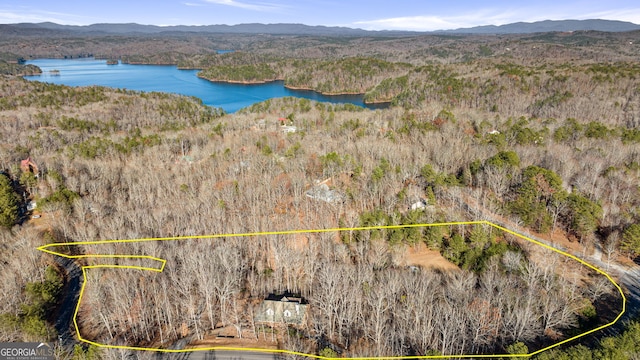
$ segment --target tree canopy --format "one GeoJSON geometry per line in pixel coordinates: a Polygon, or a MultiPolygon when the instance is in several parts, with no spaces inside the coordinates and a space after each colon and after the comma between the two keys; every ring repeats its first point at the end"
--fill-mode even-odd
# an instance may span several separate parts
{"type": "Polygon", "coordinates": [[[19,215],[19,197],[13,187],[11,179],[5,174],[0,174],[0,226],[10,228],[17,223],[19,215]]]}

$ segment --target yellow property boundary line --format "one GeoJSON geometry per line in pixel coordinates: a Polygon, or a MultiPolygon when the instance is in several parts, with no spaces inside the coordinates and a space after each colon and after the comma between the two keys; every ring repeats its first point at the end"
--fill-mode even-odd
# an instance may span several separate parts
{"type": "Polygon", "coordinates": [[[153,260],[162,265],[158,267],[151,267],[123,265],[91,265],[82,267],[83,282],[73,317],[73,321],[78,339],[83,342],[103,348],[151,351],[169,353],[179,353],[199,351],[224,350],[271,353],[276,353],[303,356],[323,360],[345,359],[328,357],[280,349],[243,348],[227,347],[216,347],[185,349],[165,349],[102,344],[82,338],[77,321],[77,316],[87,281],[86,270],[94,268],[123,268],[162,272],[166,264],[165,259],[144,255],[70,255],[51,250],[57,247],[81,245],[93,245],[119,243],[128,243],[154,241],[168,241],[194,239],[208,239],[238,237],[247,237],[269,235],[283,235],[313,233],[390,229],[443,226],[462,225],[488,225],[560,254],[574,260],[606,277],[615,286],[622,298],[622,310],[612,322],[606,324],[538,350],[527,354],[456,355],[410,356],[388,357],[370,357],[348,358],[355,360],[390,359],[434,359],[457,358],[523,358],[532,356],[606,328],[615,324],[626,311],[626,297],[622,289],[612,278],[609,274],[595,266],[573,255],[495,224],[488,221],[470,221],[466,222],[455,222],[420,224],[379,226],[301,230],[270,231],[266,232],[186,236],[116,240],[106,240],[79,242],[54,243],[41,246],[36,249],[46,253],[71,259],[96,258],[117,258],[153,260]]]}

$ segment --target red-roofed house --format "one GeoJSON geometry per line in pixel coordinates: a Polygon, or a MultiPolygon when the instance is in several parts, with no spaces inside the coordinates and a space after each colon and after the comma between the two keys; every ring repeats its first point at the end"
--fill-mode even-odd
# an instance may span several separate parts
{"type": "Polygon", "coordinates": [[[20,167],[23,172],[30,172],[36,175],[38,175],[38,168],[34,161],[29,157],[28,158],[21,161],[20,167]]]}

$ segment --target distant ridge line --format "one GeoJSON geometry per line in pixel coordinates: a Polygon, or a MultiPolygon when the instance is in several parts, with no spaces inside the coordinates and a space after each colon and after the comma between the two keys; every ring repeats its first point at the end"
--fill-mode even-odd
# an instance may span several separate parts
{"type": "Polygon", "coordinates": [[[613,20],[591,19],[587,20],[548,20],[533,22],[519,22],[496,26],[496,25],[479,26],[470,28],[463,28],[452,30],[437,31],[443,33],[462,33],[485,34],[519,34],[532,33],[555,32],[590,31],[613,32],[624,32],[640,30],[640,25],[628,22],[613,20]]]}
{"type": "Polygon", "coordinates": [[[26,34],[41,31],[57,32],[59,34],[69,33],[76,34],[146,34],[179,33],[255,34],[276,35],[357,36],[404,36],[426,34],[476,34],[481,35],[498,34],[527,34],[532,33],[586,31],[617,32],[624,32],[640,30],[640,25],[629,22],[613,20],[593,19],[586,20],[548,20],[533,22],[519,22],[501,25],[489,25],[449,30],[427,31],[381,30],[367,30],[356,28],[329,26],[314,26],[292,23],[263,24],[259,23],[252,23],[233,25],[181,25],[169,26],[143,25],[135,23],[100,23],[88,25],[62,25],[50,22],[34,23],[0,24],[0,32],[10,32],[14,34],[26,34]]]}

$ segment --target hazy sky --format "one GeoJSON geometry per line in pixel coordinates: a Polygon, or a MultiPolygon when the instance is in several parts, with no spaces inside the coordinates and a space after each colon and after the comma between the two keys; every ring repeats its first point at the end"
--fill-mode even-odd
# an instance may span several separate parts
{"type": "Polygon", "coordinates": [[[39,22],[49,21],[68,25],[84,25],[96,23],[134,23],[161,25],[195,25],[256,23],[301,23],[311,25],[344,26],[375,30],[387,29],[422,30],[448,29],[492,24],[497,25],[520,21],[527,21],[598,18],[628,21],[640,24],[640,0],[600,0],[596,1],[564,0],[533,0],[525,2],[517,0],[288,0],[68,0],[61,1],[47,0],[1,0],[0,5],[0,23],[39,22]]]}

